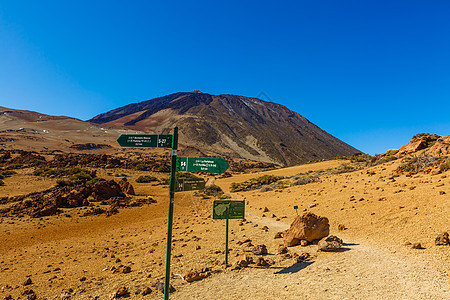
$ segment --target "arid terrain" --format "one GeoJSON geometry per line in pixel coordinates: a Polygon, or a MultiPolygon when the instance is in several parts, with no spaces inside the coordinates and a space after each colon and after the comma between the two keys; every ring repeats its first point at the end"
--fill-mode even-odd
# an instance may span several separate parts
{"type": "MultiPolygon", "coordinates": [[[[231,171],[225,176],[196,174],[223,189],[225,195],[209,196],[201,192],[178,192],[175,197],[174,224],[171,272],[171,283],[175,289],[169,298],[178,299],[450,299],[450,245],[435,245],[437,235],[450,231],[450,174],[447,157],[425,163],[416,159],[432,148],[431,143],[414,148],[415,139],[404,150],[374,159],[361,156],[256,172],[231,171]],[[332,252],[319,252],[317,244],[288,247],[286,253],[282,253],[283,239],[274,236],[288,228],[296,216],[307,211],[329,219],[330,233],[343,239],[343,248],[332,252]],[[246,201],[245,220],[230,220],[230,267],[224,267],[225,220],[212,220],[212,201],[220,197],[246,201]],[[270,185],[239,184],[264,175],[280,176],[270,185]],[[235,263],[243,254],[257,262],[262,256],[268,265],[262,266],[252,263],[239,269],[235,263]],[[201,280],[186,282],[187,275],[192,269],[207,277],[201,280]],[[263,256],[254,254],[254,247],[265,244],[269,253],[263,256]],[[299,262],[296,257],[308,252],[309,258],[299,262]],[[418,242],[420,247],[412,248],[418,242]]],[[[13,170],[12,174],[7,173],[0,188],[1,203],[0,232],[0,299],[109,299],[120,294],[131,299],[160,299],[163,295],[154,285],[164,277],[168,198],[167,173],[152,170],[150,161],[148,170],[139,170],[131,163],[111,165],[113,153],[106,165],[92,163],[80,166],[95,173],[96,177],[119,182],[124,178],[133,186],[135,195],[122,195],[101,201],[94,188],[86,203],[73,204],[78,187],[66,174],[44,173],[36,159],[11,167],[13,159],[26,154],[13,153],[2,165],[2,170],[13,170]],[[68,200],[53,214],[46,215],[32,204],[51,197],[68,200]],[[154,181],[140,184],[135,180],[144,175],[155,176],[154,181]],[[47,191],[55,186],[62,186],[59,192],[47,191]],[[28,194],[42,191],[37,197],[28,194]]],[[[143,151],[129,150],[117,154],[120,159],[138,157],[143,151]]],[[[55,156],[48,154],[44,157],[49,169],[56,170],[55,156]]],[[[161,160],[165,154],[161,151],[156,158],[161,160]]]]}

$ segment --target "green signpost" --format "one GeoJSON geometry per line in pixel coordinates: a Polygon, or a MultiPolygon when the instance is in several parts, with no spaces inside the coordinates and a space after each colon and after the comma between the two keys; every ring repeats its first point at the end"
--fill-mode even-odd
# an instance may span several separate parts
{"type": "Polygon", "coordinates": [[[203,172],[212,173],[224,173],[229,166],[225,159],[221,158],[209,158],[187,157],[177,157],[177,170],[180,171],[203,172]]]}
{"type": "Polygon", "coordinates": [[[124,134],[119,137],[117,141],[122,147],[153,147],[172,148],[173,142],[173,135],[145,135],[141,134],[129,135],[124,134]]]}
{"type": "Polygon", "coordinates": [[[198,190],[204,189],[206,184],[205,180],[201,178],[195,179],[181,178],[183,179],[177,179],[176,181],[175,192],[187,191],[198,190]]]}
{"type": "Polygon", "coordinates": [[[226,219],[226,225],[225,248],[225,265],[229,264],[228,263],[228,241],[229,223],[229,219],[245,219],[245,201],[216,200],[213,203],[213,219],[226,219]]]}
{"type": "MultiPolygon", "coordinates": [[[[173,127],[173,135],[151,135],[139,134],[127,135],[125,134],[120,136],[117,141],[122,147],[153,147],[172,148],[170,173],[169,196],[168,224],[167,237],[165,275],[164,290],[164,300],[169,299],[170,282],[170,266],[172,242],[173,212],[175,192],[203,189],[205,186],[205,182],[202,178],[194,179],[180,179],[176,180],[176,171],[186,171],[216,173],[223,173],[229,166],[227,162],[221,158],[211,158],[177,157],[178,139],[178,127],[173,127]]],[[[228,224],[227,226],[227,235],[228,233],[228,224]]]]}

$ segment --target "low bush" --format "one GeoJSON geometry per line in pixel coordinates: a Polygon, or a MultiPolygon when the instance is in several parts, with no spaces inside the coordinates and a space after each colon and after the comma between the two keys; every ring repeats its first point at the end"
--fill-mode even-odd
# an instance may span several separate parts
{"type": "Polygon", "coordinates": [[[306,176],[304,177],[300,177],[295,179],[290,185],[291,186],[304,185],[309,183],[318,182],[320,181],[320,179],[316,177],[306,176]]]}
{"type": "Polygon", "coordinates": [[[429,155],[423,155],[421,156],[415,156],[408,158],[404,159],[402,164],[398,167],[397,171],[404,172],[418,172],[433,166],[438,162],[439,158],[429,155]]]}
{"type": "Polygon", "coordinates": [[[265,175],[262,176],[257,178],[253,178],[249,180],[239,183],[231,183],[231,192],[246,191],[260,188],[264,185],[268,185],[276,182],[284,178],[283,176],[265,175]]]}
{"type": "Polygon", "coordinates": [[[145,176],[139,176],[135,181],[138,183],[147,183],[155,181],[159,181],[158,180],[156,177],[148,175],[143,175],[145,176]]]}

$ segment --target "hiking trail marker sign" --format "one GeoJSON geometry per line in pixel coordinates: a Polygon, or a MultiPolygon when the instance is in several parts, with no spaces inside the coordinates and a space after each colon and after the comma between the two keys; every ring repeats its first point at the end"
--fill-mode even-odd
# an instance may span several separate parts
{"type": "Polygon", "coordinates": [[[213,203],[213,219],[245,219],[245,201],[238,201],[218,200],[214,200],[213,203]]]}
{"type": "MultiPolygon", "coordinates": [[[[172,148],[170,173],[169,196],[168,224],[166,254],[165,276],[164,287],[164,299],[168,300],[169,296],[170,266],[172,243],[173,211],[175,192],[202,189],[205,187],[205,182],[202,178],[194,179],[180,179],[176,180],[176,171],[185,171],[215,173],[224,173],[229,166],[225,159],[221,158],[206,158],[184,157],[177,157],[178,139],[178,127],[173,127],[173,135],[156,135],[134,134],[124,134],[119,137],[117,141],[122,147],[149,147],[172,148]]],[[[228,218],[227,220],[227,242],[228,240],[228,218]]]]}
{"type": "Polygon", "coordinates": [[[150,135],[136,134],[132,135],[124,134],[118,138],[117,142],[123,147],[153,147],[172,148],[172,141],[173,135],[150,135]]]}
{"type": "Polygon", "coordinates": [[[228,241],[229,223],[229,219],[245,219],[245,201],[241,200],[237,201],[237,200],[233,201],[227,200],[214,200],[213,203],[213,219],[226,219],[225,247],[225,265],[229,264],[228,263],[228,241]]]}
{"type": "Polygon", "coordinates": [[[205,188],[206,183],[204,179],[200,178],[178,178],[180,179],[176,179],[175,192],[188,191],[197,190],[201,190],[205,188]]]}
{"type": "Polygon", "coordinates": [[[210,158],[188,157],[177,157],[177,171],[205,172],[210,173],[224,173],[229,166],[225,159],[221,158],[210,158]]]}

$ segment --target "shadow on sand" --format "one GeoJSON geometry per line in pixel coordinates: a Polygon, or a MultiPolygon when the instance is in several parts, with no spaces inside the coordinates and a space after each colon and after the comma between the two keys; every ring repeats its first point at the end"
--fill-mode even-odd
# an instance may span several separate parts
{"type": "Polygon", "coordinates": [[[307,267],[313,263],[314,263],[313,261],[311,262],[304,262],[296,263],[289,267],[284,268],[277,272],[274,273],[276,274],[283,274],[296,273],[307,267]]]}

